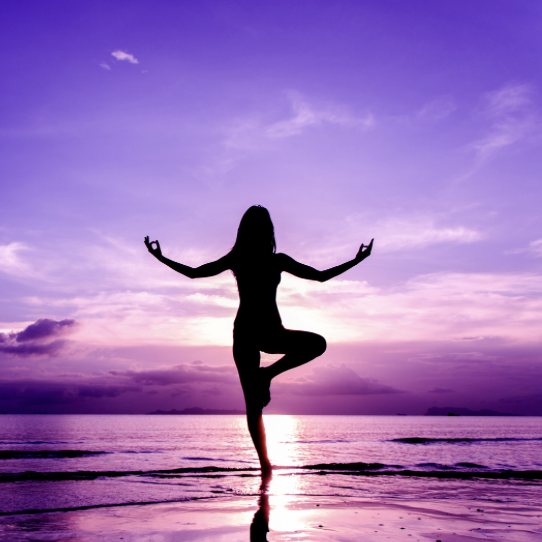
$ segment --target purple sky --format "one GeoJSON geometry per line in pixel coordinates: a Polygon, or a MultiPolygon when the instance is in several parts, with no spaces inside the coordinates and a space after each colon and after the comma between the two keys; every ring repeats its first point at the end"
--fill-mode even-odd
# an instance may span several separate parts
{"type": "Polygon", "coordinates": [[[56,1],[4,0],[0,7],[0,141],[2,146],[0,216],[0,410],[8,412],[140,413],[173,407],[243,408],[242,396],[231,354],[231,330],[238,297],[232,274],[192,281],[159,264],[146,252],[142,237],[158,238],[167,257],[195,266],[224,255],[232,245],[241,215],[252,203],[267,206],[274,221],[279,251],[321,269],[352,259],[360,243],[375,238],[373,257],[325,285],[284,276],[278,297],[285,326],[323,333],[329,346],[323,357],[276,380],[268,413],[422,414],[431,406],[453,406],[542,415],[542,218],[541,3],[521,0],[217,1],[56,1]]]}

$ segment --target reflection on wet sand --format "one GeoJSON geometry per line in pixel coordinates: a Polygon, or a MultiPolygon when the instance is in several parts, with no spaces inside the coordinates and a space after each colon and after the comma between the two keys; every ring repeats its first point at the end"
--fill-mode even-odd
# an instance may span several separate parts
{"type": "Polygon", "coordinates": [[[262,480],[262,484],[260,488],[261,494],[259,501],[259,507],[254,516],[250,529],[250,542],[267,542],[267,534],[269,531],[269,522],[270,510],[268,488],[269,490],[269,480],[262,480]]]}
{"type": "MultiPolygon", "coordinates": [[[[375,542],[404,539],[421,540],[463,540],[522,541],[542,540],[542,530],[540,526],[541,507],[484,500],[448,499],[426,499],[422,500],[389,498],[365,499],[330,496],[275,495],[264,488],[256,501],[254,496],[222,497],[185,502],[96,507],[83,510],[0,516],[0,540],[78,540],[88,542],[102,542],[106,540],[145,540],[207,542],[215,540],[267,542],[267,532],[273,541],[335,542],[339,540],[370,540],[375,542]],[[260,504],[255,514],[255,504],[260,504]]],[[[500,489],[506,490],[507,485],[499,484],[500,489]]]]}
{"type": "MultiPolygon", "coordinates": [[[[260,488],[259,507],[254,516],[250,529],[250,542],[267,542],[267,534],[269,530],[271,499],[273,506],[273,525],[275,531],[294,531],[304,528],[296,521],[292,522],[292,514],[286,513],[286,509],[299,492],[300,479],[276,468],[270,476],[262,477],[260,488]]],[[[283,465],[302,464],[297,442],[301,441],[298,421],[294,416],[282,415],[265,416],[265,422],[268,438],[268,450],[273,465],[283,465]]]]}

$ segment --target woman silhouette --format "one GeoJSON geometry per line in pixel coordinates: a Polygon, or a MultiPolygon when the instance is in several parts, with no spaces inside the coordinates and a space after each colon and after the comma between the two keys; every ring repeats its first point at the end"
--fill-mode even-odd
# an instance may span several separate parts
{"type": "Polygon", "coordinates": [[[240,223],[235,244],[228,254],[216,261],[194,268],[164,258],[158,241],[149,242],[149,236],[145,237],[145,244],[150,253],[160,261],[174,270],[192,279],[213,276],[230,269],[236,278],[240,300],[239,308],[234,322],[233,339],[233,353],[245,399],[248,427],[260,461],[262,476],[269,477],[272,468],[267,453],[265,432],[261,410],[270,402],[270,387],[272,379],[286,371],[304,364],[323,354],[326,349],[326,340],[321,336],[311,332],[288,330],[283,327],[276,301],[277,288],[283,271],[304,279],[323,282],[341,274],[359,263],[371,254],[373,240],[366,246],[362,244],[354,259],[335,267],[321,271],[300,263],[285,254],[277,253],[273,225],[268,210],[260,206],[252,206],[244,214],[240,223]],[[272,354],[285,354],[282,358],[267,367],[260,367],[260,351],[272,354]]]}

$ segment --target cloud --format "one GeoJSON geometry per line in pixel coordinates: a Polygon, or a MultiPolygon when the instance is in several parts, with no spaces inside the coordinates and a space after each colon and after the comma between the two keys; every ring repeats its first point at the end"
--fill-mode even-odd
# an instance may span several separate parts
{"type": "Polygon", "coordinates": [[[528,252],[537,257],[542,257],[542,239],[538,239],[529,243],[528,252]]]}
{"type": "Polygon", "coordinates": [[[436,387],[428,391],[428,393],[435,393],[439,394],[446,393],[451,393],[454,391],[452,390],[453,389],[436,387]]]}
{"type": "Polygon", "coordinates": [[[443,96],[424,105],[416,114],[416,119],[423,122],[437,122],[449,116],[456,108],[453,98],[450,96],[443,96]]]}
{"type": "Polygon", "coordinates": [[[51,356],[57,354],[65,344],[65,341],[57,340],[50,342],[43,342],[45,341],[65,334],[73,330],[77,324],[75,320],[71,319],[66,319],[61,321],[57,321],[50,319],[40,319],[34,323],[28,326],[21,332],[0,333],[0,352],[23,357],[34,355],[46,355],[51,356]]]}
{"type": "Polygon", "coordinates": [[[120,61],[127,61],[130,63],[134,64],[138,64],[140,62],[133,55],[120,50],[116,50],[111,53],[111,55],[120,61]]]}
{"type": "MultiPolygon", "coordinates": [[[[369,113],[362,117],[357,117],[349,113],[345,108],[334,105],[326,105],[322,107],[316,107],[312,104],[298,92],[290,92],[288,95],[293,115],[288,118],[273,122],[265,122],[255,117],[239,119],[232,123],[227,130],[227,135],[223,143],[224,147],[231,149],[244,150],[260,150],[269,146],[271,142],[300,135],[310,128],[326,124],[333,124],[345,127],[366,130],[372,128],[375,123],[373,115],[369,113]]],[[[231,158],[227,165],[231,168],[231,158]]]]}
{"type": "Polygon", "coordinates": [[[388,342],[428,340],[455,340],[461,337],[498,337],[509,340],[534,341],[539,337],[542,314],[542,277],[534,274],[476,273],[436,273],[418,276],[405,282],[387,287],[367,286],[363,289],[358,282],[335,279],[333,287],[343,284],[339,295],[325,284],[321,286],[299,281],[285,273],[278,296],[284,324],[287,328],[323,331],[329,344],[342,342],[361,343],[372,340],[384,340],[388,342]]]}
{"type": "Polygon", "coordinates": [[[23,357],[34,355],[44,355],[53,356],[59,352],[65,344],[65,341],[54,341],[47,344],[25,344],[21,345],[5,344],[0,344],[0,352],[3,353],[23,357]]]}
{"type": "Polygon", "coordinates": [[[395,218],[387,218],[370,223],[367,217],[359,214],[351,214],[345,220],[346,232],[342,231],[333,244],[335,249],[350,246],[358,241],[360,232],[368,232],[363,236],[375,237],[375,250],[379,252],[391,252],[425,248],[432,245],[443,244],[467,244],[477,242],[484,238],[484,233],[461,224],[450,223],[450,218],[445,215],[430,215],[418,214],[406,215],[395,218]],[[349,237],[355,234],[355,238],[349,237]]]}
{"type": "MultiPolygon", "coordinates": [[[[70,411],[79,411],[89,408],[103,408],[98,400],[106,398],[115,399],[129,393],[139,394],[140,399],[127,398],[110,404],[114,406],[124,404],[127,409],[141,408],[143,396],[156,396],[166,400],[172,397],[187,396],[193,394],[200,398],[220,395],[222,387],[234,384],[238,387],[233,393],[241,392],[234,365],[213,366],[200,362],[196,362],[148,370],[134,370],[99,372],[92,374],[50,374],[58,370],[54,368],[43,368],[38,372],[34,371],[31,378],[21,372],[22,368],[18,366],[10,373],[17,376],[0,379],[0,400],[3,404],[3,408],[15,408],[22,411],[31,410],[40,405],[68,405],[70,411]]],[[[231,397],[231,386],[227,396],[231,397]]]]}
{"type": "Polygon", "coordinates": [[[88,383],[73,382],[63,382],[56,380],[19,379],[17,380],[0,380],[0,396],[3,402],[15,402],[25,407],[32,407],[32,405],[51,405],[70,404],[91,398],[114,398],[128,392],[137,392],[141,389],[136,386],[114,386],[108,384],[87,382],[88,383]]]}
{"type": "Polygon", "coordinates": [[[469,145],[468,149],[475,153],[475,164],[470,170],[459,178],[458,182],[465,180],[502,150],[518,143],[526,138],[538,124],[538,116],[533,104],[531,96],[533,92],[531,85],[525,84],[509,84],[498,90],[486,93],[482,96],[481,103],[478,113],[479,117],[490,122],[488,131],[485,136],[469,145]]]}
{"type": "Polygon", "coordinates": [[[5,245],[0,245],[0,272],[9,275],[11,280],[18,281],[35,287],[38,281],[50,283],[55,282],[63,282],[62,271],[70,268],[58,253],[52,254],[46,245],[37,246],[29,246],[24,243],[15,241],[5,245]]]}
{"type": "Polygon", "coordinates": [[[276,104],[268,108],[267,114],[263,111],[256,112],[251,115],[231,119],[221,130],[223,135],[220,147],[215,157],[196,169],[194,173],[198,179],[213,186],[220,183],[220,178],[227,174],[242,160],[252,153],[276,150],[284,140],[302,135],[319,126],[321,127],[333,125],[351,129],[365,131],[375,126],[375,120],[370,111],[360,116],[354,115],[342,106],[328,103],[316,105],[296,91],[292,91],[286,94],[291,112],[278,120],[276,116],[270,118],[269,109],[276,110],[276,104]]]}
{"type": "Polygon", "coordinates": [[[402,391],[380,383],[376,379],[360,377],[356,372],[342,364],[341,366],[328,365],[324,367],[314,367],[311,375],[293,382],[283,382],[275,384],[272,390],[273,392],[312,396],[343,395],[367,395],[403,393],[402,391]]]}
{"type": "Polygon", "coordinates": [[[123,393],[132,392],[139,392],[140,388],[136,386],[120,386],[83,384],[85,385],[78,385],[77,392],[78,397],[84,398],[88,397],[89,398],[117,397],[123,393]]]}
{"type": "Polygon", "coordinates": [[[20,257],[20,253],[30,249],[22,243],[17,242],[13,242],[7,245],[0,245],[0,271],[10,275],[19,275],[21,274],[26,275],[30,274],[30,270],[27,264],[22,261],[20,257]]]}
{"type": "Polygon", "coordinates": [[[290,137],[301,134],[306,128],[326,123],[334,124],[365,129],[371,128],[374,124],[374,119],[372,115],[368,114],[363,118],[357,118],[352,116],[342,109],[335,107],[330,107],[318,110],[314,108],[297,92],[291,92],[290,97],[293,114],[291,118],[282,121],[276,122],[267,127],[265,131],[267,136],[273,138],[281,138],[290,137]]]}
{"type": "Polygon", "coordinates": [[[30,325],[22,331],[15,335],[15,340],[18,342],[30,341],[52,337],[60,335],[72,330],[75,325],[77,325],[75,320],[71,319],[65,319],[61,321],[57,321],[50,319],[41,319],[30,325]]]}
{"type": "MultiPolygon", "coordinates": [[[[285,273],[278,291],[278,302],[285,327],[293,329],[304,329],[323,333],[329,343],[363,343],[370,340],[385,340],[389,342],[442,339],[455,341],[463,337],[500,337],[528,342],[538,336],[542,317],[542,277],[535,274],[513,273],[463,273],[443,272],[422,275],[386,286],[339,277],[323,284],[300,280],[285,273]]],[[[32,310],[55,310],[71,314],[85,324],[78,333],[78,341],[95,347],[156,345],[163,346],[216,346],[232,348],[232,323],[236,312],[230,300],[238,295],[231,275],[225,275],[204,281],[178,281],[173,287],[152,283],[152,292],[138,292],[135,285],[124,291],[110,293],[106,292],[57,299],[45,297],[33,301],[32,310]],[[203,295],[194,300],[191,296],[198,287],[203,295]],[[215,296],[225,298],[217,303],[215,296]]],[[[398,250],[402,246],[396,241],[385,250],[398,250]]],[[[124,284],[132,284],[127,275],[124,284]]],[[[370,259],[361,266],[373,264],[370,259]]],[[[381,250],[378,243],[374,251],[381,250]]]]}
{"type": "Polygon", "coordinates": [[[106,70],[111,71],[111,67],[105,62],[102,62],[98,65],[101,67],[106,70]]]}
{"type": "MultiPolygon", "coordinates": [[[[79,338],[89,344],[128,346],[148,344],[175,345],[191,343],[195,345],[209,344],[231,346],[232,336],[232,323],[235,317],[235,306],[228,301],[232,296],[238,296],[232,276],[226,276],[199,282],[177,280],[177,283],[163,293],[153,293],[128,291],[112,292],[103,292],[81,296],[58,298],[43,297],[26,299],[27,303],[33,305],[34,310],[53,306],[59,311],[69,311],[80,321],[84,321],[85,326],[79,333],[79,338]],[[193,290],[199,287],[204,295],[192,298],[193,290]]],[[[160,285],[152,285],[152,290],[158,290],[160,285]]]]}
{"type": "Polygon", "coordinates": [[[181,364],[174,366],[151,370],[146,370],[110,371],[109,374],[118,377],[125,377],[140,385],[147,386],[166,386],[198,382],[212,382],[226,384],[234,384],[238,382],[237,374],[235,368],[229,365],[219,366],[213,366],[195,362],[191,364],[181,364]]]}
{"type": "Polygon", "coordinates": [[[447,226],[440,226],[436,224],[435,220],[428,217],[418,217],[414,216],[409,218],[389,219],[378,222],[374,227],[375,235],[378,239],[378,247],[384,251],[406,250],[413,248],[423,248],[431,245],[443,243],[473,243],[481,240],[483,236],[480,232],[461,225],[447,226]]]}
{"type": "Polygon", "coordinates": [[[526,84],[520,85],[512,85],[510,84],[496,91],[489,92],[484,95],[484,114],[490,118],[495,118],[499,121],[516,113],[521,112],[531,105],[531,96],[532,90],[531,86],[526,84]]]}
{"type": "Polygon", "coordinates": [[[481,362],[494,361],[498,359],[498,356],[485,354],[477,351],[471,352],[462,352],[432,353],[421,354],[412,359],[423,361],[432,361],[436,360],[448,362],[481,362]]]}
{"type": "Polygon", "coordinates": [[[529,243],[527,247],[516,249],[506,251],[505,254],[510,254],[527,253],[535,257],[542,257],[542,239],[538,239],[529,243]]]}

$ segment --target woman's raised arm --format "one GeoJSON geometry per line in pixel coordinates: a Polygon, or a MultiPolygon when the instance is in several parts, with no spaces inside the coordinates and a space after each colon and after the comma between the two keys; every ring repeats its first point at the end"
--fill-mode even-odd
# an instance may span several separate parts
{"type": "Polygon", "coordinates": [[[320,271],[312,267],[299,263],[292,258],[284,254],[280,255],[282,263],[282,270],[300,278],[324,282],[341,274],[350,269],[368,257],[371,254],[374,238],[369,245],[362,244],[356,256],[353,260],[344,263],[335,267],[322,271],[320,271]]]}
{"type": "Polygon", "coordinates": [[[217,275],[230,268],[229,258],[229,254],[216,261],[205,264],[195,268],[173,261],[163,256],[159,242],[157,241],[150,242],[148,236],[146,236],[144,242],[149,252],[164,264],[176,271],[192,279],[197,278],[211,277],[217,275]],[[152,246],[156,244],[156,248],[152,246]]]}

